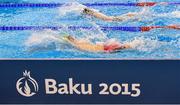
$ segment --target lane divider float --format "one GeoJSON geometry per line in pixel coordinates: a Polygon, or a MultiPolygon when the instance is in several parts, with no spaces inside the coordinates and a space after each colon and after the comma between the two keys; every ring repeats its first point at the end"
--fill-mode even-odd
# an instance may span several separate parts
{"type": "MultiPolygon", "coordinates": [[[[159,4],[160,5],[178,5],[176,6],[180,5],[180,2],[141,2],[139,3],[84,3],[83,5],[91,7],[96,6],[106,6],[104,7],[109,6],[136,6],[141,7],[150,6],[148,7],[154,6],[159,4]]],[[[0,8],[41,8],[39,7],[53,8],[60,7],[66,3],[0,3],[0,8]]]]}
{"type": "MultiPolygon", "coordinates": [[[[120,26],[110,27],[104,26],[100,26],[101,30],[106,31],[122,31],[137,32],[146,32],[150,31],[154,29],[159,29],[163,28],[168,29],[180,30],[180,26],[173,25],[171,26],[150,26],[134,27],[129,26],[131,27],[129,27],[125,26],[127,27],[120,26]]],[[[57,26],[0,26],[0,31],[16,31],[31,30],[43,30],[47,29],[54,30],[59,30],[64,28],[65,27],[57,26]]],[[[66,27],[70,30],[77,30],[81,29],[88,30],[93,30],[97,29],[95,27],[81,26],[68,26],[70,27],[66,27]]]]}

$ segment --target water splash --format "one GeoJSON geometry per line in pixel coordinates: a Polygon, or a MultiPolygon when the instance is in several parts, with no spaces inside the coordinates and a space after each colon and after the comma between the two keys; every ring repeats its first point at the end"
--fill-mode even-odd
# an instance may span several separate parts
{"type": "Polygon", "coordinates": [[[75,13],[80,14],[83,10],[83,9],[87,7],[77,2],[71,2],[69,3],[65,3],[63,6],[59,7],[59,15],[63,16],[67,14],[68,13],[75,13]]]}
{"type": "MultiPolygon", "coordinates": [[[[88,30],[80,29],[76,31],[74,29],[73,31],[71,30],[67,31],[70,35],[82,38],[82,37],[87,40],[95,41],[99,40],[103,41],[101,40],[105,40],[107,39],[107,35],[101,30],[100,26],[95,23],[97,22],[94,22],[91,18],[90,20],[87,16],[85,19],[84,17],[83,24],[86,26],[91,26],[95,28],[88,30]]],[[[86,6],[81,4],[77,2],[69,2],[71,3],[67,3],[63,5],[63,6],[59,8],[59,14],[60,16],[64,16],[68,14],[69,13],[78,14],[76,15],[82,16],[82,14],[81,14],[84,9],[84,8],[88,8],[86,6]]],[[[63,24],[64,26],[62,27],[66,27],[69,25],[67,24],[63,24]]],[[[95,11],[99,11],[94,9],[93,9],[95,11]]],[[[71,26],[73,24],[72,22],[71,26]]]]}
{"type": "Polygon", "coordinates": [[[129,41],[130,45],[130,47],[131,45],[133,49],[144,52],[150,52],[160,47],[159,41],[157,40],[153,40],[149,38],[141,37],[135,37],[134,40],[133,39],[130,43],[129,41]]]}
{"type": "Polygon", "coordinates": [[[64,35],[64,34],[57,32],[59,31],[46,30],[41,32],[36,32],[32,33],[32,34],[25,42],[25,46],[30,52],[38,50],[38,51],[41,50],[52,50],[52,49],[54,50],[65,45],[65,43],[63,39],[61,38],[64,37],[59,35],[64,35]]]}
{"type": "Polygon", "coordinates": [[[94,39],[98,39],[100,41],[104,41],[108,39],[107,34],[102,31],[100,26],[95,23],[94,21],[90,21],[90,24],[93,25],[91,26],[95,28],[92,30],[91,29],[91,33],[94,33],[90,35],[92,36],[88,36],[90,40],[91,38],[91,40],[94,39]]]}
{"type": "MultiPolygon", "coordinates": [[[[67,26],[69,26],[63,23],[66,31],[65,33],[67,33],[78,38],[86,38],[83,40],[95,40],[96,42],[96,39],[100,40],[103,42],[108,39],[106,34],[102,31],[98,24],[97,24],[91,19],[85,19],[88,20],[83,22],[86,23],[90,23],[90,25],[94,27],[92,30],[85,30],[83,29],[75,31],[69,30],[65,27],[67,26]]],[[[57,47],[54,49],[58,50],[57,49],[61,50],[61,47],[57,48],[59,41],[58,35],[59,37],[58,32],[46,31],[42,32],[34,33],[33,34],[28,40],[26,43],[26,46],[31,46],[34,44],[38,46],[41,46],[48,47],[48,45],[52,45],[49,43],[54,43],[55,41],[55,44],[53,46],[57,47]]],[[[167,43],[163,43],[159,41],[156,39],[147,38],[143,37],[136,37],[131,43],[133,47],[133,49],[137,50],[141,52],[153,52],[160,48],[161,47],[167,45],[172,45],[172,42],[167,43]]],[[[176,11],[169,13],[158,14],[146,7],[139,12],[135,12],[138,14],[135,18],[141,18],[142,20],[146,20],[151,19],[152,16],[161,17],[159,16],[166,17],[178,17],[180,16],[179,11],[176,11]]],[[[59,9],[59,14],[62,16],[67,14],[68,13],[73,13],[81,15],[83,14],[80,14],[85,6],[82,5],[76,2],[72,2],[74,3],[68,3],[63,6],[60,8],[59,9]]],[[[78,53],[82,51],[76,52],[78,51],[72,53],[76,54],[80,54],[78,53]]],[[[130,12],[128,13],[133,13],[131,12],[130,12]]],[[[179,47],[178,45],[177,47],[179,47]]],[[[110,56],[112,56],[111,54],[110,56]]],[[[179,41],[178,42],[179,44],[179,41]]]]}
{"type": "Polygon", "coordinates": [[[158,14],[154,14],[155,16],[162,17],[175,18],[180,18],[180,11],[172,11],[174,12],[166,13],[158,14]]]}

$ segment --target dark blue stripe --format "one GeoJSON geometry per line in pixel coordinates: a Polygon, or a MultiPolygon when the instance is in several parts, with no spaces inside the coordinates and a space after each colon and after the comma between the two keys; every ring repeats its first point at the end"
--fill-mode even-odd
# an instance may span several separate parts
{"type": "Polygon", "coordinates": [[[87,3],[83,5],[90,6],[136,6],[138,4],[136,3],[87,3]]]}
{"type": "Polygon", "coordinates": [[[176,2],[178,3],[168,3],[171,5],[180,5],[180,3],[176,2]]]}
{"type": "Polygon", "coordinates": [[[140,32],[141,31],[141,27],[102,27],[102,29],[106,31],[107,30],[116,30],[125,31],[136,32],[140,32]]]}
{"type": "MultiPolygon", "coordinates": [[[[63,27],[53,26],[1,26],[0,29],[2,31],[16,31],[20,30],[18,31],[27,30],[42,30],[46,29],[57,30],[62,28],[63,27]]],[[[141,27],[120,27],[122,26],[116,27],[106,27],[102,26],[102,28],[101,26],[102,30],[106,31],[110,30],[115,31],[124,31],[137,32],[141,31],[141,27]]],[[[73,30],[83,29],[87,30],[91,30],[95,29],[93,27],[79,26],[69,26],[68,29],[73,30]]]]}
{"type": "MultiPolygon", "coordinates": [[[[0,6],[2,8],[11,8],[24,7],[22,8],[29,7],[46,7],[53,8],[62,6],[64,3],[19,3],[21,4],[13,3],[1,3],[0,6]]],[[[86,3],[82,5],[91,6],[137,6],[137,3],[86,3]]],[[[180,3],[177,2],[177,3],[176,3],[171,2],[167,4],[176,5],[180,5],[180,3]]]]}

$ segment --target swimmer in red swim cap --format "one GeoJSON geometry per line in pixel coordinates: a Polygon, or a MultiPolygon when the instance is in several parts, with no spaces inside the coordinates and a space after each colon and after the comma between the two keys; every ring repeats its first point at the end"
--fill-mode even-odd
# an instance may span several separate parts
{"type": "Polygon", "coordinates": [[[88,41],[82,40],[77,39],[71,36],[67,36],[63,38],[68,42],[68,43],[77,48],[84,51],[95,52],[103,52],[110,53],[119,51],[125,49],[132,48],[132,44],[128,43],[123,43],[125,44],[120,43],[115,40],[108,40],[107,42],[103,43],[97,43],[95,44],[88,41]]]}

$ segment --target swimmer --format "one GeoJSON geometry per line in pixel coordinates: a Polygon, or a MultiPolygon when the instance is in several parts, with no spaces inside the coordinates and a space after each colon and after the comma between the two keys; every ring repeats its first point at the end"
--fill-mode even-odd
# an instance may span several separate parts
{"type": "Polygon", "coordinates": [[[123,44],[119,42],[114,40],[110,40],[104,43],[97,43],[95,44],[88,41],[82,40],[77,39],[69,35],[67,36],[64,37],[64,38],[68,43],[77,48],[84,51],[93,52],[101,52],[110,53],[117,52],[121,50],[126,49],[133,48],[134,45],[132,44],[136,44],[134,42],[130,43],[125,43],[123,44]]]}
{"type": "MultiPolygon", "coordinates": [[[[141,12],[132,12],[118,16],[108,16],[98,11],[87,7],[83,7],[82,12],[83,14],[91,16],[105,21],[111,21],[109,22],[116,21],[121,21],[133,19],[139,20],[139,19],[138,17],[143,15],[144,11],[148,9],[147,8],[143,8],[145,9],[141,12]]],[[[160,3],[154,2],[143,2],[141,3],[137,3],[137,6],[145,6],[143,7],[150,6],[162,5],[166,5],[169,3],[165,2],[158,2],[160,3]]]]}
{"type": "Polygon", "coordinates": [[[87,8],[84,8],[82,13],[86,15],[88,15],[102,20],[107,21],[123,21],[134,17],[138,15],[138,13],[129,13],[119,16],[108,16],[95,10],[91,9],[86,7],[87,8]]]}

